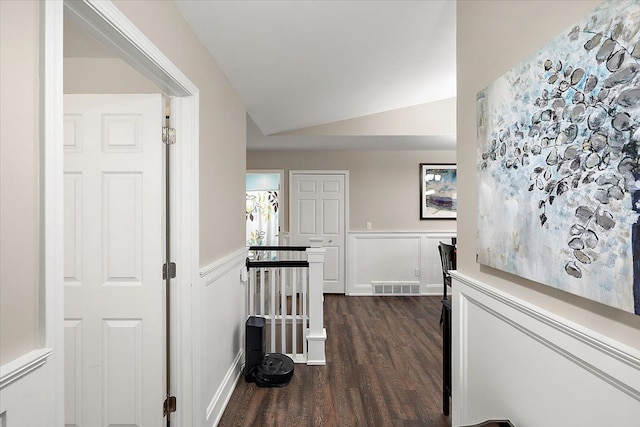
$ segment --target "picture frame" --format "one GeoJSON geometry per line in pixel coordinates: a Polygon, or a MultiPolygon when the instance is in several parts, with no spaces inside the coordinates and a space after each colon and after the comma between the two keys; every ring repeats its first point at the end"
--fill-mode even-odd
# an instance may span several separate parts
{"type": "Polygon", "coordinates": [[[457,191],[456,187],[457,177],[457,165],[452,163],[420,163],[419,168],[420,190],[420,220],[443,219],[457,219],[457,191]]]}

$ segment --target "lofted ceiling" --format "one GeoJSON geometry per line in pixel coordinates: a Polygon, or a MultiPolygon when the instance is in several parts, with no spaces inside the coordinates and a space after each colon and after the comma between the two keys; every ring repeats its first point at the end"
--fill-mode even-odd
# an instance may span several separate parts
{"type": "Polygon", "coordinates": [[[455,97],[455,0],[393,1],[226,1],[178,0],[177,5],[187,21],[210,52],[246,105],[248,113],[263,136],[378,113],[455,97]]]}
{"type": "MultiPolygon", "coordinates": [[[[263,1],[176,0],[176,4],[186,20],[210,52],[246,105],[248,114],[247,149],[298,149],[451,150],[455,149],[455,10],[455,0],[375,0],[311,0],[263,1]],[[349,127],[350,131],[342,134],[330,127],[338,122],[338,129],[349,127]],[[381,131],[370,123],[386,123],[385,131],[381,131]],[[358,126],[367,123],[359,134],[358,126]]],[[[101,58],[116,56],[65,17],[65,57],[101,58]]]]}

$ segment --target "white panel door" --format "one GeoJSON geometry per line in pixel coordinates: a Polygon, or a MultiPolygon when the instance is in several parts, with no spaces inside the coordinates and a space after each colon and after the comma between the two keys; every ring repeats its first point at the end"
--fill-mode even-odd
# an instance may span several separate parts
{"type": "Polygon", "coordinates": [[[345,293],[345,252],[346,240],[345,223],[346,219],[345,190],[346,175],[335,173],[310,174],[294,172],[291,179],[290,230],[292,245],[309,245],[309,238],[319,237],[324,239],[323,244],[326,250],[324,266],[324,282],[323,289],[325,293],[345,293]]]}
{"type": "Polygon", "coordinates": [[[164,283],[162,278],[164,197],[162,128],[163,108],[162,95],[64,95],[65,235],[65,425],[70,426],[160,426],[163,420],[165,364],[164,311],[164,283]]]}

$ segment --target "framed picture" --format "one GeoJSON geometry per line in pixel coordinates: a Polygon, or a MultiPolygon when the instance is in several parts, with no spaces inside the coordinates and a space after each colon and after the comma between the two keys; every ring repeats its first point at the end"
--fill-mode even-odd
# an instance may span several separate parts
{"type": "Polygon", "coordinates": [[[435,219],[456,219],[457,215],[457,192],[456,188],[457,168],[456,164],[442,164],[420,163],[420,220],[435,219]]]}

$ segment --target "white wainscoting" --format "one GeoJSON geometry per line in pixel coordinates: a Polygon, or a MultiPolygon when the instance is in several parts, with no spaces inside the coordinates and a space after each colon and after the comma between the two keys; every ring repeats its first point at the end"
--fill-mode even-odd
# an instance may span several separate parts
{"type": "Polygon", "coordinates": [[[440,295],[442,291],[442,271],[438,248],[438,242],[451,243],[451,238],[456,237],[456,231],[420,232],[352,232],[348,233],[347,252],[347,295],[377,295],[376,289],[387,289],[391,294],[408,290],[412,295],[417,288],[419,295],[440,295]]]}
{"type": "Polygon", "coordinates": [[[470,425],[489,419],[510,419],[516,426],[566,426],[587,427],[605,426],[628,427],[640,425],[640,351],[610,339],[469,277],[453,273],[453,374],[452,425],[470,425]]]}
{"type": "Polygon", "coordinates": [[[194,395],[195,425],[210,427],[217,425],[240,376],[244,357],[244,328],[246,316],[246,283],[241,280],[241,272],[244,268],[248,250],[243,248],[201,269],[201,279],[194,299],[195,311],[194,324],[195,328],[194,363],[194,395]]]}
{"type": "Polygon", "coordinates": [[[46,426],[54,425],[55,409],[50,386],[53,382],[53,365],[46,362],[52,353],[52,349],[36,349],[15,360],[0,367],[0,427],[46,426]]]}

